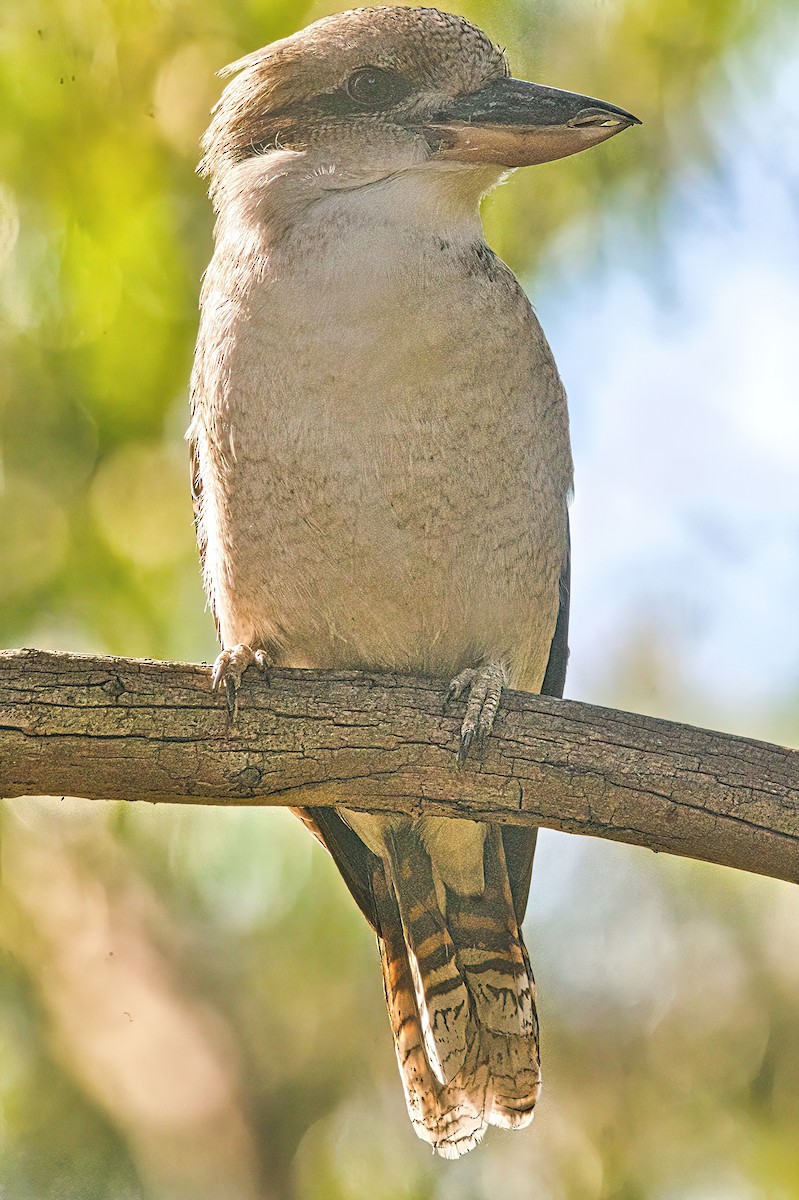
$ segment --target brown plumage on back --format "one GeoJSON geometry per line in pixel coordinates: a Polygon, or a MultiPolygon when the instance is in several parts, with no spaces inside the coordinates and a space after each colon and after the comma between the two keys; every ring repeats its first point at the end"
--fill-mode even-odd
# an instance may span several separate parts
{"type": "MultiPolygon", "coordinates": [[[[458,762],[490,733],[504,684],[560,695],[565,675],[569,568],[567,503],[572,477],[565,395],[544,334],[513,276],[485,245],[478,210],[480,198],[509,168],[545,161],[594,145],[636,120],[612,105],[510,78],[503,53],[470,23],[433,9],[375,8],[337,14],[236,63],[203,145],[217,218],[215,253],[206,276],[192,385],[192,480],[206,587],[224,648],[215,667],[215,686],[225,688],[234,720],[240,676],[248,664],[383,669],[452,677],[451,698],[468,695],[458,762]]],[[[519,929],[530,883],[535,833],[470,821],[376,815],[325,806],[298,814],[332,854],[353,896],[379,937],[389,1014],[409,1111],[416,1131],[444,1157],[457,1157],[479,1141],[489,1123],[514,1129],[530,1121],[540,1084],[534,982],[519,929]]]]}

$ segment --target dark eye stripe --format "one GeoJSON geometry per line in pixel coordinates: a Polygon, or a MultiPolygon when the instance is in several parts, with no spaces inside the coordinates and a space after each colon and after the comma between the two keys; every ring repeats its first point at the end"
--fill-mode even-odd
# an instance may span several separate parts
{"type": "Polygon", "coordinates": [[[313,128],[315,122],[325,119],[388,111],[413,91],[413,86],[407,79],[395,72],[374,67],[364,67],[353,73],[344,85],[331,92],[319,94],[264,114],[260,122],[253,122],[254,128],[249,141],[238,148],[235,160],[239,161],[271,151],[279,144],[287,148],[302,143],[302,138],[295,142],[295,134],[305,128],[313,128]],[[349,91],[350,86],[356,78],[361,82],[353,87],[356,92],[370,93],[369,99],[356,99],[349,91]],[[375,77],[373,83],[367,76],[375,77]]]}

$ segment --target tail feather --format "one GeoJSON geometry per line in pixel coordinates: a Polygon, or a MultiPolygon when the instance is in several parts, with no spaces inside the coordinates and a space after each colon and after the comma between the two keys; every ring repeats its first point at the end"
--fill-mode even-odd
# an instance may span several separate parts
{"type": "Polygon", "coordinates": [[[485,889],[480,896],[464,896],[436,886],[434,868],[420,840],[410,827],[392,834],[390,859],[375,864],[371,887],[379,920],[380,948],[388,1008],[407,1105],[415,1131],[443,1157],[457,1158],[480,1142],[489,1123],[513,1129],[529,1123],[540,1088],[537,1023],[533,979],[515,916],[499,829],[489,829],[485,843],[485,889]],[[445,896],[445,912],[439,902],[445,896]]]}
{"type": "Polygon", "coordinates": [[[488,1073],[486,1068],[478,1069],[479,1042],[474,1037],[468,1049],[462,1072],[471,1079],[468,1089],[458,1083],[442,1084],[429,1065],[416,998],[416,992],[396,901],[386,884],[381,866],[374,871],[373,891],[381,922],[380,947],[386,997],[399,1069],[411,1122],[418,1136],[429,1143],[445,1158],[457,1158],[478,1144],[486,1129],[485,1114],[488,1073]]]}
{"type": "Polygon", "coordinates": [[[482,1052],[488,1063],[490,1076],[488,1120],[494,1124],[513,1129],[530,1123],[540,1090],[540,1071],[538,1049],[538,1029],[533,975],[515,915],[500,830],[492,826],[486,835],[484,855],[485,889],[480,896],[447,895],[446,920],[479,1024],[482,1052]]]}
{"type": "Polygon", "coordinates": [[[463,1070],[470,1040],[470,996],[456,958],[455,947],[437,901],[430,857],[414,833],[407,827],[391,831],[389,841],[392,852],[392,880],[406,946],[406,956],[414,988],[415,999],[429,1065],[442,1084],[448,1083],[463,1070]]]}

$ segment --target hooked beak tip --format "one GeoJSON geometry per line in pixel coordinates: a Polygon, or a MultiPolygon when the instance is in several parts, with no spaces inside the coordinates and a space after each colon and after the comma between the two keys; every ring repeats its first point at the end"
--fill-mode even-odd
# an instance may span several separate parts
{"type": "Polygon", "coordinates": [[[625,127],[642,124],[641,120],[632,114],[620,109],[609,110],[608,108],[591,106],[583,109],[566,122],[567,127],[574,128],[592,127],[607,128],[625,127]]]}

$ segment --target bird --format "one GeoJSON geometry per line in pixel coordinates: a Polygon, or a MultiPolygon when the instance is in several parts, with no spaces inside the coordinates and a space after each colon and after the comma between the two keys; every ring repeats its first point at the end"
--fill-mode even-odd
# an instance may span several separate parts
{"type": "MultiPolygon", "coordinates": [[[[446,700],[466,699],[454,770],[465,769],[489,736],[505,686],[562,696],[566,672],[570,566],[568,511],[573,473],[565,390],[541,326],[513,273],[485,243],[480,200],[515,168],[547,162],[586,150],[639,121],[614,104],[511,77],[505,52],[469,20],[433,8],[383,6],[336,13],[233,63],[204,139],[201,165],[216,215],[214,253],[204,278],[191,391],[191,481],[204,582],[222,647],[212,674],[235,722],[243,672],[251,666],[389,671],[451,679],[446,700]]],[[[490,1124],[514,1130],[531,1122],[541,1082],[534,978],[520,929],[530,886],[536,831],[457,818],[358,813],[339,803],[297,812],[330,854],[378,940],[395,1050],[413,1128],[441,1157],[454,1159],[475,1147],[490,1124]]]]}

